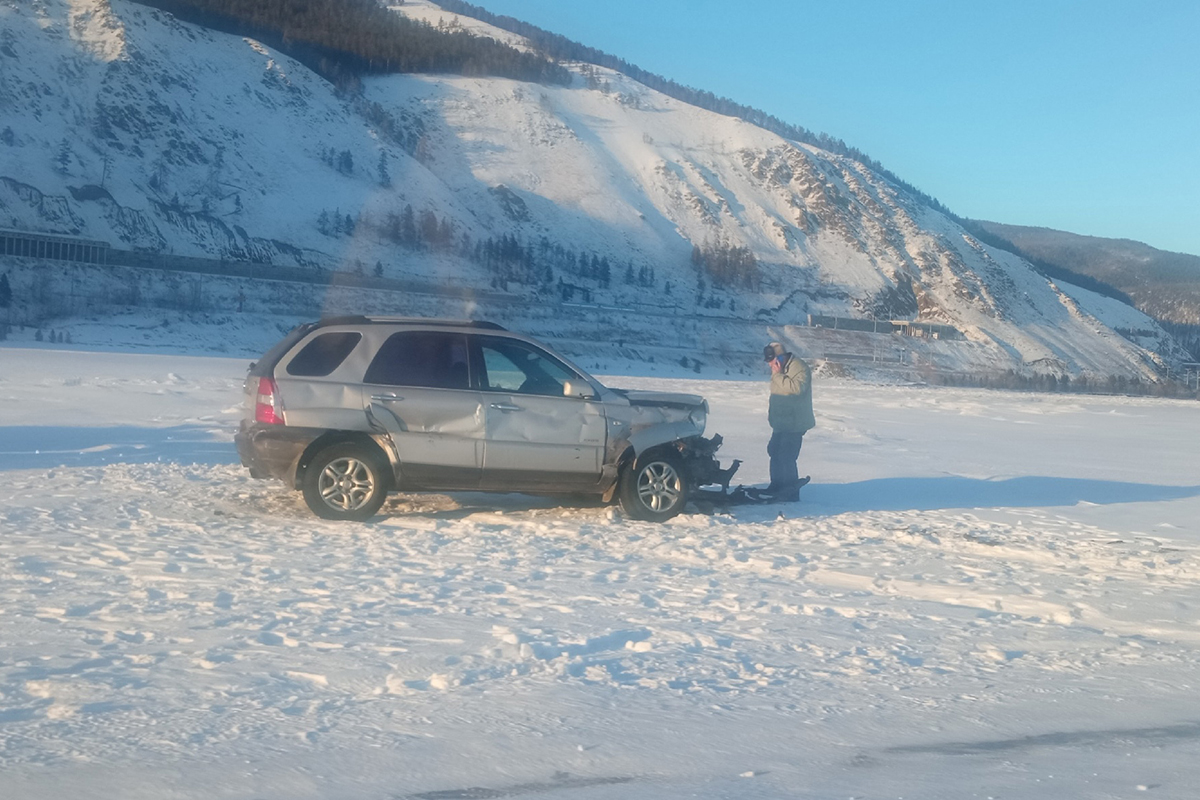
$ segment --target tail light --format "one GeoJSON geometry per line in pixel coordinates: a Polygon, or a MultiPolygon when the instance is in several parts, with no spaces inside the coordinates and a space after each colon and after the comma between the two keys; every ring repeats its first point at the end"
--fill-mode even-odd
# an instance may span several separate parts
{"type": "Polygon", "coordinates": [[[282,407],[279,401],[277,387],[273,379],[264,377],[259,379],[255,408],[255,421],[266,424],[285,424],[282,415],[282,407]]]}

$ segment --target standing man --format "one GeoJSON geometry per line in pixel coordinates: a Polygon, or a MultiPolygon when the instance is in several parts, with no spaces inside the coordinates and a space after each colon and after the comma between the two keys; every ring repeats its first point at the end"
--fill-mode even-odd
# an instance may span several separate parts
{"type": "Polygon", "coordinates": [[[809,480],[799,478],[797,464],[804,434],[815,426],[812,402],[811,370],[804,361],[787,352],[780,342],[771,342],[764,349],[764,360],[771,366],[771,378],[768,421],[773,431],[767,449],[770,460],[770,486],[761,494],[766,498],[778,501],[791,502],[798,501],[800,487],[809,480]]]}

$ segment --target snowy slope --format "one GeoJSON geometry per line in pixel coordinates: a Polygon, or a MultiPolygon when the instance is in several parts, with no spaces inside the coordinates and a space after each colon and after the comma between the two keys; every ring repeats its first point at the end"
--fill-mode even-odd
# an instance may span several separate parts
{"type": "MultiPolygon", "coordinates": [[[[1078,301],[1070,302],[1020,259],[977,243],[952,222],[856,162],[781,138],[750,124],[683,104],[611,71],[576,64],[573,87],[551,87],[492,78],[397,76],[369,78],[360,97],[345,97],[297,63],[254,42],[178,23],[171,16],[120,0],[50,0],[0,6],[4,37],[0,52],[0,107],[8,109],[0,136],[0,226],[86,236],[126,248],[347,270],[378,263],[387,276],[414,275],[440,283],[486,287],[490,277],[480,265],[453,253],[434,254],[395,245],[380,233],[382,222],[408,205],[451,224],[456,241],[513,235],[528,247],[565,248],[612,261],[612,288],[558,274],[589,287],[600,304],[737,315],[778,324],[803,323],[806,314],[922,320],[955,325],[969,340],[945,359],[956,369],[1134,376],[1150,381],[1179,353],[1164,336],[1156,354],[1114,333],[1078,301]],[[694,245],[749,247],[762,267],[761,289],[700,287],[690,257],[694,245]],[[652,286],[625,286],[624,268],[654,268],[652,286]],[[354,234],[320,230],[323,216],[357,221],[354,234]]],[[[519,43],[519,38],[415,0],[395,10],[519,43]]],[[[529,297],[535,287],[516,284],[507,289],[529,297]]]]}
{"type": "MultiPolygon", "coordinates": [[[[771,798],[1193,798],[1200,775],[1200,703],[1196,698],[1200,494],[1194,402],[892,387],[817,380],[818,427],[806,439],[801,465],[815,477],[798,505],[681,516],[667,525],[630,522],[611,508],[513,495],[396,495],[371,524],[318,521],[279,483],[250,480],[231,447],[245,360],[0,349],[0,771],[4,798],[367,800],[538,797],[560,800],[771,798]]],[[[618,377],[609,383],[702,393],[711,402],[710,431],[723,433],[747,480],[766,480],[766,383],[759,381],[672,381],[618,377]]]]}

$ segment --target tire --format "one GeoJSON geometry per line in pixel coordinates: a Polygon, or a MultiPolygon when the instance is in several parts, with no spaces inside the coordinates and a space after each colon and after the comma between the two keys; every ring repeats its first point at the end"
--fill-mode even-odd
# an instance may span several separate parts
{"type": "Polygon", "coordinates": [[[637,520],[663,522],[679,514],[687,503],[691,488],[681,457],[668,450],[646,452],[625,468],[621,476],[618,494],[622,509],[630,517],[637,520]]]}
{"type": "Polygon", "coordinates": [[[302,482],[302,492],[307,505],[314,514],[324,519],[348,521],[364,521],[375,515],[385,500],[391,484],[391,478],[379,455],[360,444],[344,443],[325,447],[315,455],[305,470],[302,482]]]}

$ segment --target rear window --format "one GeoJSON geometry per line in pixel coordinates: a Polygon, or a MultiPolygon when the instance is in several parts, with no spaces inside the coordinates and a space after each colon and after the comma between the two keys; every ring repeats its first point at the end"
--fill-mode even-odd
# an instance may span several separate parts
{"type": "Polygon", "coordinates": [[[317,336],[305,345],[288,364],[286,370],[289,375],[300,377],[323,377],[329,375],[341,364],[362,338],[359,332],[329,332],[317,336]]]}
{"type": "Polygon", "coordinates": [[[461,334],[425,331],[395,333],[382,345],[364,377],[364,381],[369,384],[450,389],[469,389],[469,374],[466,337],[461,334]]]}
{"type": "Polygon", "coordinates": [[[316,323],[305,323],[291,330],[287,335],[268,350],[262,358],[252,364],[249,375],[253,377],[270,377],[275,367],[284,355],[298,342],[316,327],[316,323]]]}

